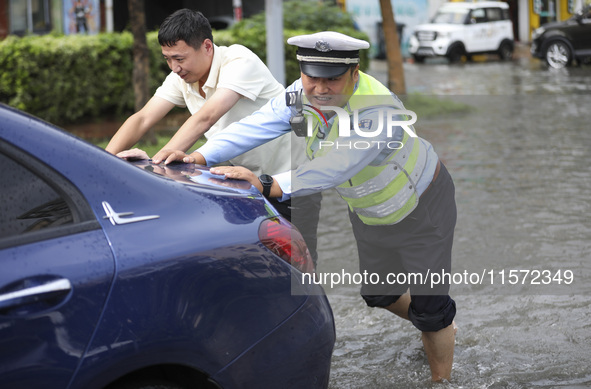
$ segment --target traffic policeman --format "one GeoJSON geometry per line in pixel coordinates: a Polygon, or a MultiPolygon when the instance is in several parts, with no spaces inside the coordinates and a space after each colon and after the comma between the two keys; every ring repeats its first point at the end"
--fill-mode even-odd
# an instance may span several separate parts
{"type": "Polygon", "coordinates": [[[383,282],[363,284],[361,288],[362,297],[369,306],[384,308],[408,320],[422,332],[422,340],[434,381],[450,380],[455,340],[455,302],[449,295],[449,282],[431,287],[430,283],[416,282],[434,272],[450,272],[453,236],[457,214],[452,179],[430,143],[416,135],[413,125],[417,117],[413,112],[406,110],[400,100],[380,82],[359,70],[359,50],[369,48],[369,43],[335,32],[326,31],[289,38],[288,43],[297,46],[297,56],[302,76],[286,89],[286,98],[274,98],[253,114],[232,125],[189,156],[180,151],[168,151],[166,163],[176,160],[212,165],[230,158],[292,130],[306,137],[308,161],[293,170],[272,176],[258,177],[243,167],[215,167],[211,171],[226,177],[247,180],[268,196],[284,201],[334,188],[347,203],[358,250],[360,271],[367,274],[378,274],[383,282]],[[405,284],[391,281],[405,279],[405,284]],[[392,274],[409,276],[392,278],[392,274]]]}

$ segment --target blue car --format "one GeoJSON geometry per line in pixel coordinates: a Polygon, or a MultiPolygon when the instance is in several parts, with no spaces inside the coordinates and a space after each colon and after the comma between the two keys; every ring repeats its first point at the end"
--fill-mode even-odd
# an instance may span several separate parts
{"type": "Polygon", "coordinates": [[[47,123],[0,104],[0,331],[0,385],[1,389],[72,388],[147,389],[216,388],[327,388],[335,333],[332,311],[321,286],[302,282],[304,273],[313,271],[310,257],[299,233],[271,207],[256,189],[243,181],[222,181],[203,167],[190,164],[158,166],[147,161],[128,163],[47,123]]]}

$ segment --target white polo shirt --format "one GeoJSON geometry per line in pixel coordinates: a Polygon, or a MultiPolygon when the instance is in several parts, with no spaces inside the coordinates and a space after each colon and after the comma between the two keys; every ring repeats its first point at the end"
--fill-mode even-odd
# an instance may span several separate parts
{"type": "MultiPolygon", "coordinates": [[[[188,84],[172,71],[155,93],[156,96],[163,98],[180,107],[187,107],[192,115],[196,113],[215,92],[219,88],[231,89],[243,97],[205,134],[208,139],[231,124],[249,115],[260,108],[273,97],[284,94],[285,90],[281,83],[277,82],[260,58],[247,48],[240,45],[232,45],[228,47],[214,45],[214,54],[212,64],[208,78],[202,88],[205,93],[205,99],[199,94],[199,83],[188,84]]],[[[305,159],[305,145],[300,144],[292,146],[292,142],[303,142],[303,140],[292,135],[287,134],[230,160],[233,165],[244,166],[248,168],[258,175],[262,173],[275,174],[291,170],[293,166],[292,160],[297,164],[305,159]]]]}

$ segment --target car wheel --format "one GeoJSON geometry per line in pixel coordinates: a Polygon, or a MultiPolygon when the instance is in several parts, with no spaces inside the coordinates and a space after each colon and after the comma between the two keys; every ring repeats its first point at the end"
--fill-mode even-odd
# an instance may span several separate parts
{"type": "Polygon", "coordinates": [[[569,46],[565,43],[561,41],[556,41],[549,44],[546,50],[545,57],[547,63],[550,67],[558,69],[563,68],[569,65],[571,61],[571,50],[569,46]]]}
{"type": "Polygon", "coordinates": [[[508,61],[512,60],[513,56],[513,50],[514,52],[513,46],[508,42],[503,42],[500,46],[498,52],[500,59],[504,61],[508,61]]]}
{"type": "Polygon", "coordinates": [[[424,63],[425,61],[425,57],[423,56],[417,55],[413,55],[413,58],[416,63],[424,63]]]}
{"type": "Polygon", "coordinates": [[[457,63],[461,61],[462,57],[465,53],[463,47],[459,45],[456,45],[449,49],[449,50],[447,54],[447,57],[451,64],[452,63],[457,63]]]}

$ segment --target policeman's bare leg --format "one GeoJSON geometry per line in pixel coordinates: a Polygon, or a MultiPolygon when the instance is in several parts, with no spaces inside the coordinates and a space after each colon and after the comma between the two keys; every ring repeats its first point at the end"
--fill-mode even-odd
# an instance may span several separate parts
{"type": "Polygon", "coordinates": [[[438,331],[430,332],[422,332],[422,339],[424,347],[430,367],[433,381],[450,380],[453,361],[455,341],[455,335],[456,331],[455,322],[438,331]]]}
{"type": "MultiPolygon", "coordinates": [[[[432,332],[422,332],[422,339],[425,351],[430,367],[433,381],[450,380],[453,361],[455,342],[455,335],[457,331],[457,327],[454,320],[451,325],[438,331],[432,332]]],[[[409,320],[408,311],[411,300],[410,292],[408,292],[403,295],[394,303],[384,308],[404,319],[409,320]]]]}

